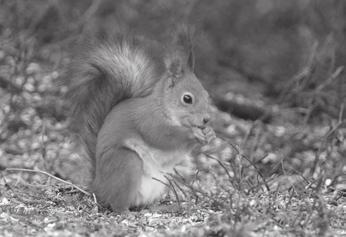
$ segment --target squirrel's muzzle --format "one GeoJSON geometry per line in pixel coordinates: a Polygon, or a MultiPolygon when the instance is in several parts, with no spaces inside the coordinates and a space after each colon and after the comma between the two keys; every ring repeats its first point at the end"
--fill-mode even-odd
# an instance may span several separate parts
{"type": "Polygon", "coordinates": [[[204,125],[208,124],[208,123],[210,120],[210,115],[208,114],[203,117],[202,121],[204,125]]]}
{"type": "Polygon", "coordinates": [[[193,120],[193,125],[201,129],[204,129],[211,119],[211,118],[210,114],[204,114],[202,115],[197,115],[193,120]]]}

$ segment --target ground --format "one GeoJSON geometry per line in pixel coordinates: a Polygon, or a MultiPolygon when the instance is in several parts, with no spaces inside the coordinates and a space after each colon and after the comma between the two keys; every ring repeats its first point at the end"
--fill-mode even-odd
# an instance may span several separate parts
{"type": "MultiPolygon", "coordinates": [[[[217,149],[209,149],[198,157],[199,170],[191,183],[179,182],[174,190],[180,194],[178,200],[172,189],[164,199],[146,208],[118,215],[97,205],[91,195],[83,193],[74,187],[41,173],[12,169],[20,164],[27,164],[28,168],[36,155],[39,159],[58,159],[57,153],[62,164],[53,164],[55,173],[78,184],[88,173],[85,166],[83,171],[83,163],[76,150],[71,149],[73,141],[65,138],[64,127],[56,123],[28,139],[27,137],[16,137],[16,143],[35,147],[30,155],[21,154],[11,154],[5,169],[1,173],[1,192],[0,207],[1,235],[6,236],[126,236],[302,236],[345,236],[345,188],[337,173],[345,169],[341,160],[334,161],[332,157],[337,156],[338,148],[334,143],[326,149],[331,149],[330,153],[322,155],[313,174],[309,174],[315,159],[316,148],[322,146],[332,127],[310,126],[288,123],[285,118],[277,118],[280,122],[269,124],[255,123],[235,118],[231,120],[230,115],[215,111],[215,119],[220,121],[215,126],[222,124],[223,136],[228,135],[229,140],[219,139],[214,145],[217,149]],[[284,161],[291,151],[294,137],[298,137],[296,142],[305,143],[301,151],[296,151],[289,162],[284,161]],[[256,157],[246,157],[239,145],[256,149],[256,157]],[[34,141],[36,136],[39,143],[36,148],[34,141]]],[[[1,147],[11,149],[11,142],[4,142],[1,147]]],[[[33,170],[44,169],[39,165],[35,165],[33,170]]],[[[345,149],[345,141],[339,147],[345,149]]],[[[29,129],[28,134],[34,131],[29,129]]]]}
{"type": "MultiPolygon", "coordinates": [[[[308,59],[286,80],[271,76],[286,59],[279,61],[263,48],[251,43],[256,41],[256,37],[251,39],[252,23],[244,19],[253,19],[248,15],[242,19],[250,29],[233,32],[239,39],[228,37],[226,29],[214,28],[210,34],[215,37],[210,45],[201,39],[206,53],[197,56],[196,69],[204,84],[214,100],[212,125],[218,138],[203,148],[195,157],[196,168],[194,176],[187,180],[177,177],[170,177],[169,191],[161,199],[151,205],[119,214],[100,206],[86,185],[90,179],[89,164],[69,128],[70,121],[64,96],[69,86],[66,80],[70,78],[66,70],[71,63],[70,40],[85,30],[84,20],[89,23],[98,0],[85,11],[80,20],[55,24],[73,8],[54,3],[35,18],[35,8],[27,8],[18,1],[14,4],[0,2],[0,112],[0,236],[346,236],[346,175],[345,80],[344,65],[335,59],[343,49],[330,34],[324,44],[310,43],[312,50],[308,52],[308,59]],[[249,39],[238,50],[218,48],[221,39],[230,39],[224,45],[237,48],[243,38],[249,39]],[[219,54],[224,51],[229,53],[237,64],[219,54]],[[11,19],[13,9],[11,4],[16,5],[17,19],[11,19]],[[64,34],[57,29],[65,24],[69,27],[64,34]],[[215,55],[208,54],[209,47],[215,55]],[[251,66],[257,70],[247,71],[251,66]],[[205,66],[206,71],[197,69],[205,66]]],[[[268,45],[276,47],[269,52],[284,55],[297,45],[282,41],[288,38],[296,43],[297,36],[289,26],[289,31],[282,30],[283,35],[272,37],[268,45]],[[285,36],[288,31],[291,38],[285,36]]],[[[137,10],[145,7],[135,1],[124,2],[125,8],[116,8],[117,14],[124,10],[126,20],[135,19],[136,12],[128,4],[137,10]]],[[[264,4],[260,12],[273,10],[270,16],[284,15],[272,5],[264,4]]],[[[303,26],[290,18],[289,24],[298,25],[299,32],[312,37],[303,26]]],[[[219,1],[217,7],[228,9],[224,1],[219,1]]],[[[210,11],[209,19],[223,17],[210,11]]],[[[153,30],[147,24],[145,30],[153,30]]],[[[85,3],[76,0],[76,5],[85,3]]],[[[304,6],[309,6],[308,1],[304,1],[304,6]]],[[[80,17],[81,12],[72,12],[80,17]]],[[[258,35],[260,42],[266,41],[258,35]]]]}

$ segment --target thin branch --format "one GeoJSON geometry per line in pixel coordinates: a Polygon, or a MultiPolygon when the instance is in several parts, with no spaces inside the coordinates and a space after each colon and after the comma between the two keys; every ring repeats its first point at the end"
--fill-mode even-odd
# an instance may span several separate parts
{"type": "Polygon", "coordinates": [[[89,7],[83,14],[79,20],[79,23],[82,24],[88,22],[91,17],[96,13],[99,8],[99,7],[102,2],[102,0],[95,0],[97,1],[92,1],[91,5],[89,7]]]}
{"type": "Polygon", "coordinates": [[[337,68],[333,74],[329,76],[329,78],[322,83],[316,88],[315,93],[319,92],[328,85],[341,74],[344,68],[345,67],[341,66],[337,68]]]}
{"type": "Polygon", "coordinates": [[[344,103],[342,103],[340,107],[340,110],[338,118],[338,122],[341,123],[343,122],[344,106],[344,103]]]}

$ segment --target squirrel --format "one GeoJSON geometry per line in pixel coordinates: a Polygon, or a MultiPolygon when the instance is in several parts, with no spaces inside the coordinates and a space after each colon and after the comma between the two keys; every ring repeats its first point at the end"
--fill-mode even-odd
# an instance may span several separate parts
{"type": "Polygon", "coordinates": [[[192,173],[193,165],[191,153],[198,145],[208,143],[216,136],[208,122],[211,118],[210,109],[210,97],[196,76],[193,71],[193,58],[190,41],[186,33],[180,33],[173,37],[172,43],[164,44],[153,40],[149,40],[139,37],[122,37],[112,40],[104,40],[88,47],[72,64],[73,73],[68,94],[72,113],[72,126],[84,145],[87,154],[91,161],[92,172],[92,180],[90,184],[90,189],[96,196],[98,202],[116,212],[121,212],[133,207],[148,205],[158,198],[165,192],[167,180],[165,174],[173,174],[180,171],[184,176],[192,173]]]}

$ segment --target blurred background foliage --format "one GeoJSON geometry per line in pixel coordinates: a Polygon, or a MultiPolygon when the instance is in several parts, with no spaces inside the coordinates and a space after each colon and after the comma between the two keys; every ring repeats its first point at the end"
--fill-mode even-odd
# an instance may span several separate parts
{"type": "MultiPolygon", "coordinates": [[[[137,32],[158,39],[174,29],[174,25],[181,23],[190,24],[195,30],[194,38],[196,62],[196,72],[213,96],[215,103],[219,108],[243,119],[271,121],[277,112],[285,117],[284,110],[277,110],[277,106],[295,110],[292,121],[320,123],[334,119],[342,118],[345,113],[343,107],[346,97],[346,82],[343,67],[346,63],[346,2],[338,0],[219,0],[215,1],[201,0],[144,0],[0,0],[0,81],[1,123],[0,137],[2,144],[1,154],[26,157],[29,164],[43,158],[45,165],[53,163],[56,157],[71,158],[71,153],[67,151],[66,113],[62,97],[67,88],[58,82],[70,62],[71,54],[75,45],[87,37],[111,35],[121,32],[137,32]]],[[[291,130],[292,135],[287,138],[291,142],[296,133],[291,130]]],[[[279,141],[278,147],[285,145],[285,139],[279,141]]],[[[298,144],[302,137],[293,139],[298,144]]]]}
{"type": "Polygon", "coordinates": [[[346,2],[335,0],[326,1],[320,0],[259,0],[229,1],[219,0],[212,3],[206,0],[148,1],[132,0],[128,1],[122,0],[78,0],[74,1],[64,0],[55,0],[11,1],[1,0],[1,35],[27,42],[31,40],[39,50],[48,47],[69,50],[79,39],[92,36],[109,35],[120,32],[137,32],[157,38],[174,29],[176,23],[186,23],[192,25],[196,32],[194,39],[196,50],[196,71],[205,82],[211,86],[220,83],[229,85],[228,87],[222,86],[227,91],[235,87],[237,92],[243,83],[245,87],[240,92],[250,95],[254,94],[248,87],[248,82],[258,85],[254,88],[266,96],[284,99],[289,105],[308,108],[312,103],[316,103],[314,109],[325,110],[334,115],[338,114],[338,106],[332,108],[334,104],[339,104],[346,98],[342,93],[346,86],[341,77],[325,86],[339,88],[329,93],[329,99],[321,92],[317,100],[313,92],[321,84],[340,66],[345,65],[346,55],[345,37],[346,33],[346,2]],[[281,95],[288,90],[293,96],[281,95]]]}

